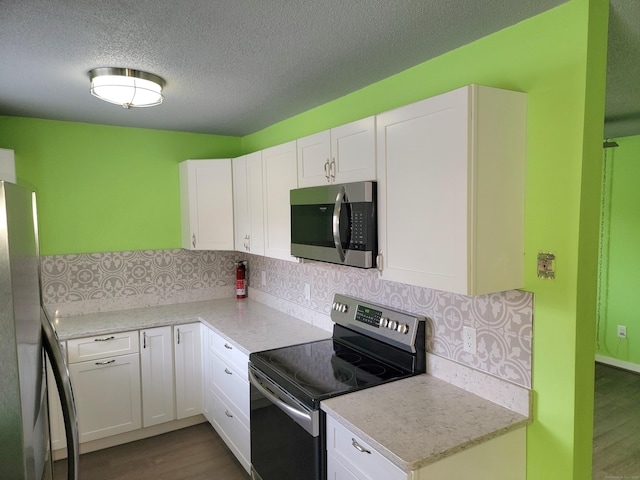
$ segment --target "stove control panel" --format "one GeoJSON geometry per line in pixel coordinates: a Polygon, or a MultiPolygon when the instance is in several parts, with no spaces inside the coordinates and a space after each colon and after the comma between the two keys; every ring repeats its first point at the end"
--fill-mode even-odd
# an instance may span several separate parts
{"type": "Polygon", "coordinates": [[[391,343],[410,348],[414,343],[416,335],[419,329],[424,329],[424,318],[403,312],[392,310],[384,306],[379,306],[357,299],[336,294],[332,306],[331,318],[336,323],[391,343]]]}

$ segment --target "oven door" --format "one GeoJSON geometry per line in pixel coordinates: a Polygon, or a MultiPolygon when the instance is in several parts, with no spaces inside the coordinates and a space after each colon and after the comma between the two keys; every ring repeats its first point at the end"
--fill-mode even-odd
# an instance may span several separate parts
{"type": "Polygon", "coordinates": [[[320,410],[312,410],[302,404],[250,363],[249,368],[249,377],[251,385],[251,405],[250,410],[251,432],[251,446],[252,480],[324,480],[326,473],[326,460],[324,436],[324,427],[320,410]]]}

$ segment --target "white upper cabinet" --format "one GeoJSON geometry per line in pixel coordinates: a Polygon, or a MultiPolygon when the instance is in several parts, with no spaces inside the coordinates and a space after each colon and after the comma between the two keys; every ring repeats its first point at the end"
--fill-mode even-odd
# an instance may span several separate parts
{"type": "Polygon", "coordinates": [[[179,164],[182,235],[182,247],[191,250],[234,250],[233,199],[232,167],[230,159],[218,159],[214,160],[187,160],[179,164]]]}
{"type": "Polygon", "coordinates": [[[472,85],[381,114],[377,118],[379,242],[382,278],[394,281],[472,296],[523,287],[523,239],[526,112],[526,96],[522,93],[472,85]]]}
{"type": "Polygon", "coordinates": [[[297,188],[296,142],[292,141],[287,143],[269,148],[262,151],[263,172],[264,224],[264,254],[269,257],[298,262],[298,259],[290,255],[290,228],[291,223],[290,206],[290,190],[297,188]]]}
{"type": "Polygon", "coordinates": [[[375,116],[364,119],[299,139],[297,143],[298,171],[298,187],[304,187],[322,185],[330,183],[346,183],[367,180],[375,180],[376,172],[375,135],[375,116]]]}
{"type": "Polygon", "coordinates": [[[234,217],[235,233],[235,250],[247,252],[259,255],[264,255],[264,217],[262,152],[258,151],[232,160],[233,176],[234,217]]]}

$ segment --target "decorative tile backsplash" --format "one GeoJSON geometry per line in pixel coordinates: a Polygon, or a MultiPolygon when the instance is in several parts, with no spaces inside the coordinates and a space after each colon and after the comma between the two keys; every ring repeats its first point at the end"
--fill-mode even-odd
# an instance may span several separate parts
{"type": "Polygon", "coordinates": [[[249,297],[253,288],[328,315],[330,311],[334,293],[341,293],[375,303],[427,317],[427,351],[472,367],[528,388],[531,388],[531,367],[533,308],[533,293],[515,290],[475,297],[471,297],[381,280],[376,269],[362,269],[315,262],[301,264],[253,255],[247,255],[249,267],[249,297]],[[477,356],[464,352],[462,344],[462,326],[471,326],[477,330],[477,356]],[[304,283],[310,284],[311,298],[306,300],[304,294],[304,283]],[[266,272],[266,285],[262,286],[262,271],[266,272]]]}
{"type": "Polygon", "coordinates": [[[70,255],[58,255],[42,257],[41,262],[43,301],[50,310],[57,310],[60,315],[69,315],[205,300],[235,296],[235,268],[241,254],[234,252],[191,251],[180,249],[169,250],[116,252],[70,255]]]}
{"type": "Polygon", "coordinates": [[[230,297],[235,295],[235,270],[238,259],[248,259],[249,297],[253,289],[328,316],[334,293],[340,293],[427,317],[427,351],[526,387],[531,388],[531,369],[533,298],[532,293],[515,290],[476,297],[469,297],[382,280],[375,269],[366,270],[321,263],[307,263],[301,264],[234,252],[191,251],[177,249],[173,250],[120,252],[42,257],[43,297],[46,305],[64,315],[68,315],[230,297]],[[477,356],[462,351],[462,328],[466,325],[477,329],[477,356]],[[310,284],[310,300],[305,299],[304,284],[310,284]],[[266,272],[266,284],[262,286],[262,272],[266,272]]]}

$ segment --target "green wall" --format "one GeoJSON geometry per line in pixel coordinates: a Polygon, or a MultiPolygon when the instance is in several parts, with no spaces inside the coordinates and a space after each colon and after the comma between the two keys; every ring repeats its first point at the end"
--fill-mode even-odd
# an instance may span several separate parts
{"type": "Polygon", "coordinates": [[[525,290],[535,292],[533,364],[534,421],[528,428],[528,480],[590,479],[593,395],[593,371],[599,203],[608,5],[607,0],[572,0],[555,9],[446,54],[339,99],[240,139],[0,117],[0,146],[17,150],[18,176],[36,186],[40,196],[44,254],[177,247],[179,242],[177,163],[186,158],[222,157],[251,152],[418,100],[474,82],[528,92],[528,129],[525,229],[525,290]],[[545,281],[536,277],[536,255],[540,250],[556,253],[557,280],[545,281]]]}
{"type": "Polygon", "coordinates": [[[193,158],[226,158],[236,156],[240,149],[240,138],[76,123],[0,116],[0,146],[15,150],[17,181],[34,186],[38,197],[41,250],[44,255],[132,250],[180,248],[180,228],[178,162],[193,158]]]}
{"type": "Polygon", "coordinates": [[[243,152],[250,152],[402,105],[471,83],[520,90],[528,93],[528,131],[525,236],[525,290],[535,291],[533,366],[534,422],[528,429],[528,479],[586,479],[591,477],[594,338],[599,206],[608,5],[607,0],[573,0],[555,9],[415,67],[330,103],[314,109],[243,138],[243,152]],[[548,281],[537,279],[536,256],[542,250],[556,253],[557,280],[548,281]]]}
{"type": "Polygon", "coordinates": [[[601,271],[600,314],[599,337],[597,353],[616,360],[636,364],[640,369],[640,317],[636,304],[640,285],[640,252],[638,239],[640,238],[640,189],[637,184],[640,177],[640,136],[615,139],[620,146],[606,150],[606,160],[603,219],[603,245],[601,271]],[[627,325],[627,340],[622,340],[617,337],[617,325],[627,325]]]}

